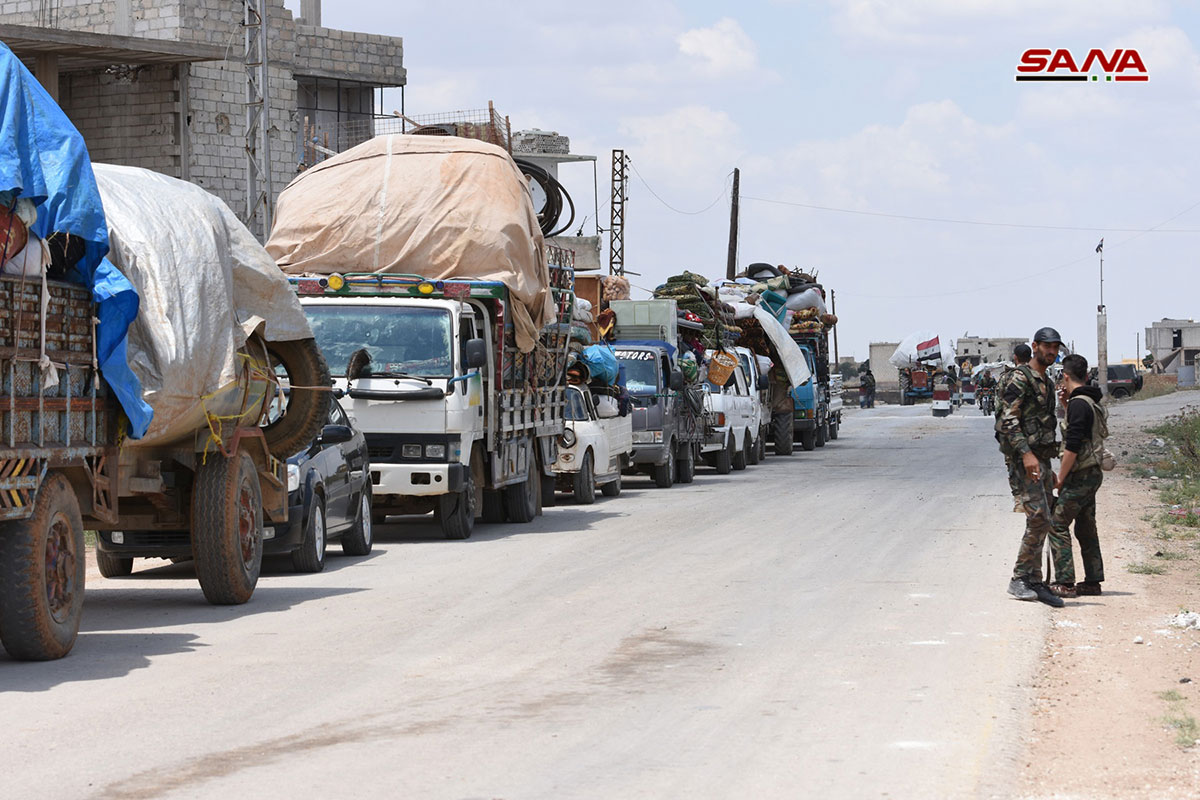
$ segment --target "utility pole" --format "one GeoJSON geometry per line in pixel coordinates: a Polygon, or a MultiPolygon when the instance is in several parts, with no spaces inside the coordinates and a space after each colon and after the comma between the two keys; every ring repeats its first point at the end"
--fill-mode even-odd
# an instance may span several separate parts
{"type": "Polygon", "coordinates": [[[258,220],[261,240],[265,242],[270,234],[272,223],[273,188],[271,172],[270,141],[270,105],[268,51],[268,24],[267,11],[270,0],[244,0],[244,66],[246,73],[246,91],[244,145],[246,156],[246,202],[243,222],[253,231],[258,220]]]}
{"type": "Polygon", "coordinates": [[[613,149],[612,154],[612,163],[610,209],[610,274],[625,275],[624,248],[625,205],[627,200],[628,162],[623,149],[619,150],[613,149]]]}
{"type": "Polygon", "coordinates": [[[1108,396],[1108,385],[1107,368],[1108,364],[1107,349],[1107,320],[1106,309],[1103,299],[1103,238],[1097,246],[1096,251],[1099,255],[1099,288],[1100,292],[1097,319],[1097,338],[1098,344],[1097,373],[1100,386],[1103,395],[1108,396]]]}
{"type": "Polygon", "coordinates": [[[740,169],[734,168],[733,173],[731,210],[727,266],[727,280],[733,280],[737,270],[737,253],[739,218],[739,199],[740,169]]]}
{"type": "MultiPolygon", "coordinates": [[[[836,369],[840,370],[840,359],[838,347],[838,343],[837,326],[835,325],[833,330],[834,344],[834,364],[836,369]]],[[[830,289],[831,312],[836,318],[836,290],[830,289]]]]}

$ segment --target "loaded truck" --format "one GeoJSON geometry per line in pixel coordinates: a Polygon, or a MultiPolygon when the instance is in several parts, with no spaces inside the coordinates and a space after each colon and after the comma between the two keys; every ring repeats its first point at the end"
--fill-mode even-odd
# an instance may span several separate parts
{"type": "Polygon", "coordinates": [[[268,251],[290,277],[335,378],[335,393],[345,393],[344,407],[366,439],[371,466],[372,514],[377,524],[391,516],[433,513],[446,539],[467,539],[476,521],[529,523],[553,500],[558,439],[564,430],[565,375],[573,304],[573,253],[545,245],[525,180],[503,148],[459,137],[378,136],[301,174],[281,194],[268,251]]]}
{"type": "Polygon", "coordinates": [[[795,333],[791,337],[801,349],[813,377],[808,381],[792,390],[794,404],[793,421],[794,430],[804,450],[809,451],[825,445],[827,441],[837,438],[842,419],[842,399],[839,392],[835,397],[831,386],[829,360],[829,336],[827,331],[795,333]]]}
{"type": "Polygon", "coordinates": [[[633,406],[633,450],[630,457],[634,469],[650,474],[659,488],[669,488],[676,483],[691,483],[694,478],[696,463],[706,432],[703,400],[700,391],[686,382],[679,363],[679,321],[674,299],[613,301],[609,304],[616,317],[614,351],[625,371],[626,387],[633,406]]]}
{"type": "Polygon", "coordinates": [[[763,410],[759,392],[768,386],[767,378],[758,378],[756,362],[747,348],[731,348],[730,353],[738,362],[727,380],[719,386],[711,380],[705,382],[705,409],[708,422],[705,441],[701,449],[703,460],[719,474],[727,474],[732,470],[741,470],[759,462],[762,445],[762,424],[763,410]]]}
{"type": "Polygon", "coordinates": [[[328,398],[327,372],[298,305],[265,252],[218,199],[191,185],[131,167],[93,171],[79,134],[27,70],[0,44],[0,70],[6,90],[3,138],[11,145],[0,157],[0,209],[5,233],[0,260],[0,368],[5,376],[0,415],[0,642],[15,659],[42,660],[64,657],[76,641],[85,593],[85,528],[99,531],[99,556],[105,543],[173,536],[187,543],[204,596],[213,604],[242,604],[254,591],[261,564],[264,520],[287,520],[285,457],[320,428],[328,398]],[[96,177],[104,177],[104,203],[96,177]]]}

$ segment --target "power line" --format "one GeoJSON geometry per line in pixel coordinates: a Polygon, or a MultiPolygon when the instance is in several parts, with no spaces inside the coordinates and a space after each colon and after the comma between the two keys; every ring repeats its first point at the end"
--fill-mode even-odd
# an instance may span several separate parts
{"type": "Polygon", "coordinates": [[[1111,228],[1013,223],[909,215],[833,207],[742,195],[742,199],[779,205],[831,212],[913,221],[1006,228],[1053,230],[1112,233],[1147,233],[1151,232],[1170,233],[1200,233],[1200,229],[1171,229],[1160,231],[1157,226],[1148,229],[1132,228],[1111,228]]]}
{"type": "Polygon", "coordinates": [[[685,215],[697,215],[702,214],[708,211],[726,196],[729,182],[732,172],[728,174],[720,192],[707,206],[697,211],[687,211],[676,208],[662,198],[647,182],[637,169],[636,165],[631,160],[630,165],[635,175],[650,193],[653,196],[663,205],[667,208],[677,213],[685,215]]]}

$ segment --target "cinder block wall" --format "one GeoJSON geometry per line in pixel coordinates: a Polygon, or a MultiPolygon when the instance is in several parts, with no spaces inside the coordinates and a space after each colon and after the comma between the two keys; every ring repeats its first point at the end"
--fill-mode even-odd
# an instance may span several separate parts
{"type": "Polygon", "coordinates": [[[137,70],[130,79],[103,73],[72,73],[60,77],[60,102],[84,138],[93,161],[143,167],[175,176],[180,174],[176,129],[177,85],[174,66],[156,66],[137,70]]]}

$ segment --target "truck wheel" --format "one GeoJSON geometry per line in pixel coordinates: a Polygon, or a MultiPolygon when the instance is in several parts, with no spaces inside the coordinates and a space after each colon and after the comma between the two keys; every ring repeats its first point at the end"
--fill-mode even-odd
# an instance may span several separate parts
{"type": "Polygon", "coordinates": [[[196,470],[191,503],[192,545],[196,573],[206,599],[214,605],[244,604],[252,595],[260,573],[263,551],[263,515],[260,486],[253,460],[243,451],[230,458],[212,454],[196,470]]]}
{"type": "Polygon", "coordinates": [[[575,501],[580,504],[589,505],[595,503],[595,485],[594,458],[590,448],[585,453],[580,471],[575,473],[573,481],[573,492],[575,501]]]}
{"type": "Polygon", "coordinates": [[[801,445],[804,451],[809,451],[816,450],[816,430],[807,430],[801,432],[801,445]]]}
{"type": "Polygon", "coordinates": [[[0,530],[0,641],[12,657],[23,660],[49,660],[63,657],[70,651],[76,639],[82,611],[85,579],[85,545],[81,515],[73,489],[63,476],[51,472],[37,492],[33,515],[28,519],[6,523],[0,530]]]}
{"type": "Polygon", "coordinates": [[[686,442],[681,449],[682,456],[677,455],[676,462],[676,474],[677,482],[681,484],[689,484],[694,481],[696,462],[695,446],[692,442],[686,442]]]}
{"type": "Polygon", "coordinates": [[[728,434],[725,446],[716,455],[714,465],[717,473],[722,475],[729,474],[733,467],[733,459],[734,443],[732,433],[728,434]]]}
{"type": "Polygon", "coordinates": [[[815,446],[819,448],[825,446],[828,436],[828,423],[826,422],[817,428],[815,432],[815,446]]]}
{"type": "Polygon", "coordinates": [[[793,420],[791,411],[785,411],[772,414],[772,425],[775,456],[792,456],[794,447],[794,433],[793,420]]]}
{"type": "Polygon", "coordinates": [[[673,485],[676,466],[676,458],[674,441],[668,443],[666,450],[667,454],[667,458],[665,463],[661,465],[655,465],[653,469],[653,476],[656,486],[660,488],[669,488],[673,485]]]}
{"type": "Polygon", "coordinates": [[[544,474],[540,476],[540,487],[541,495],[540,508],[548,507],[552,508],[556,506],[556,482],[554,478],[547,478],[544,474]]]}
{"type": "Polygon", "coordinates": [[[757,440],[758,460],[760,463],[766,461],[767,452],[766,443],[769,432],[769,427],[765,427],[761,430],[757,440]]]}
{"type": "Polygon", "coordinates": [[[760,445],[747,431],[746,436],[746,460],[749,465],[757,465],[760,460],[760,445]]]}
{"type": "Polygon", "coordinates": [[[328,366],[314,339],[267,342],[266,347],[276,374],[286,378],[290,385],[296,387],[287,393],[281,416],[264,426],[263,431],[271,454],[278,458],[285,459],[310,445],[327,422],[332,382],[328,366]]]}
{"type": "Polygon", "coordinates": [[[838,439],[840,424],[840,420],[835,421],[830,421],[828,429],[828,439],[831,441],[838,439]]]}
{"type": "Polygon", "coordinates": [[[452,540],[465,540],[471,536],[476,514],[474,477],[471,470],[466,470],[464,487],[460,492],[439,496],[435,513],[445,539],[452,540]]]}
{"type": "Polygon", "coordinates": [[[504,505],[504,497],[503,490],[497,490],[485,489],[483,493],[483,505],[481,511],[481,516],[484,522],[494,524],[504,522],[506,517],[504,505]]]}
{"type": "Polygon", "coordinates": [[[95,553],[98,570],[103,577],[108,578],[124,577],[132,574],[133,558],[125,558],[105,552],[97,546],[95,553]]]}
{"type": "Polygon", "coordinates": [[[614,481],[612,481],[601,486],[601,492],[606,497],[612,498],[619,497],[621,490],[621,477],[619,473],[614,481]]]}
{"type": "Polygon", "coordinates": [[[370,490],[366,486],[360,494],[358,505],[358,511],[352,528],[342,535],[340,542],[343,554],[353,556],[365,556],[370,554],[373,546],[373,523],[372,500],[370,490]]]}
{"type": "Polygon", "coordinates": [[[530,523],[537,517],[537,503],[541,487],[536,485],[536,466],[531,464],[531,470],[526,479],[518,483],[510,485],[504,488],[504,503],[508,522],[515,523],[530,523]]]}
{"type": "Polygon", "coordinates": [[[305,573],[317,573],[323,571],[327,544],[327,528],[325,510],[320,496],[314,492],[311,504],[308,510],[303,539],[299,548],[292,552],[291,559],[294,571],[305,573]]]}
{"type": "Polygon", "coordinates": [[[1129,390],[1124,387],[1118,387],[1111,390],[1110,394],[1113,399],[1123,399],[1130,396],[1129,390]]]}
{"type": "Polygon", "coordinates": [[[731,432],[730,436],[735,448],[732,457],[732,468],[736,471],[741,471],[746,469],[749,463],[749,450],[752,443],[747,432],[743,442],[743,447],[739,449],[736,448],[736,440],[731,432]]]}

